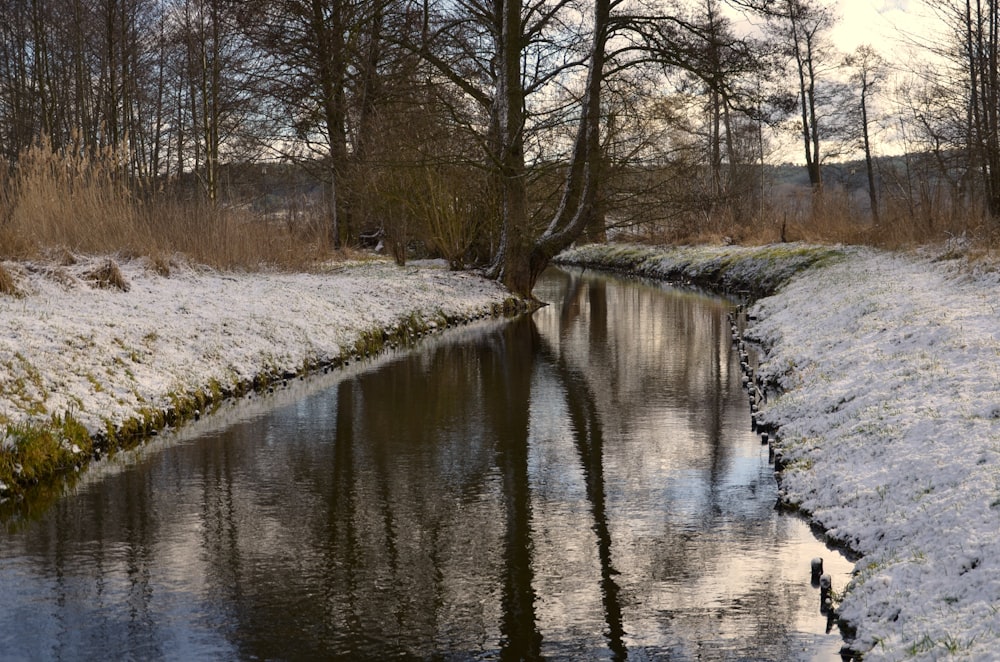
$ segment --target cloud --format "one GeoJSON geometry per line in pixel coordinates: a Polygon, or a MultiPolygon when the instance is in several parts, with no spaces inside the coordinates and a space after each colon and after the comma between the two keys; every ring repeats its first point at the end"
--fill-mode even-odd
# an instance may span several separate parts
{"type": "Polygon", "coordinates": [[[889,59],[915,36],[927,38],[941,29],[940,21],[930,14],[925,6],[908,0],[839,0],[835,6],[839,20],[831,32],[831,40],[841,51],[850,52],[864,44],[872,46],[889,59]]]}

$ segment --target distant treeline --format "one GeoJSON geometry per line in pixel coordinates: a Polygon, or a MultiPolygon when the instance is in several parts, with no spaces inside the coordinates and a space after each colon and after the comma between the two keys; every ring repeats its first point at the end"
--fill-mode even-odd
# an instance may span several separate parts
{"type": "Polygon", "coordinates": [[[416,246],[460,264],[499,264],[505,246],[535,246],[564,221],[571,234],[600,240],[609,232],[673,241],[701,238],[746,241],[809,238],[896,244],[932,240],[958,231],[992,237],[993,220],[1000,215],[1000,100],[995,6],[933,0],[941,23],[928,45],[901,68],[870,47],[839,54],[827,40],[836,16],[819,0],[739,0],[740,7],[759,18],[759,34],[739,38],[719,0],[661,3],[636,0],[246,0],[0,0],[0,155],[7,166],[0,182],[0,224],[15,226],[29,160],[38,167],[41,148],[74,169],[95,163],[136,204],[192,204],[255,216],[328,248],[356,244],[363,233],[379,232],[399,260],[416,246]],[[805,163],[794,186],[773,162],[781,133],[795,135],[805,163]],[[852,160],[853,167],[830,170],[829,162],[852,160]],[[882,145],[909,156],[878,156],[882,145]]]}

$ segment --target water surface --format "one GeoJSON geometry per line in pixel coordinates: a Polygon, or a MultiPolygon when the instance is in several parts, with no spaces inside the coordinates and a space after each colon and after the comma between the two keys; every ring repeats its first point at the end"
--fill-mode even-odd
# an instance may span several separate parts
{"type": "Polygon", "coordinates": [[[836,660],[842,641],[819,610],[819,592],[809,584],[809,559],[822,555],[841,589],[852,566],[816,540],[802,520],[776,511],[776,487],[765,448],[753,431],[722,300],[645,283],[553,269],[535,292],[552,305],[511,323],[483,323],[344,373],[313,378],[274,397],[243,404],[128,456],[100,464],[36,522],[10,524],[0,540],[0,659],[519,659],[836,660]]]}

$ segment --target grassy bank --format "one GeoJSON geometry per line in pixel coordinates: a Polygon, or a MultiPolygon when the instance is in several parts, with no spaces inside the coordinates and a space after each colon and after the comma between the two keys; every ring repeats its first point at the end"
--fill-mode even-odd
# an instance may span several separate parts
{"type": "Polygon", "coordinates": [[[693,283],[702,286],[735,293],[745,292],[757,297],[771,294],[796,275],[814,266],[833,263],[844,258],[847,250],[840,247],[795,243],[758,246],[700,246],[656,247],[634,244],[594,244],[571,249],[556,257],[556,263],[610,270],[669,281],[693,283]]]}
{"type": "Polygon", "coordinates": [[[92,459],[131,446],[159,430],[205,414],[226,399],[270,388],[272,384],[418,341],[423,336],[482,317],[509,315],[525,307],[494,283],[470,274],[450,272],[440,265],[400,268],[384,261],[333,264],[326,273],[220,272],[201,267],[177,265],[167,276],[146,259],[114,263],[123,287],[104,286],[92,277],[96,265],[106,264],[109,260],[81,258],[71,265],[10,261],[3,263],[19,289],[19,295],[0,297],[0,499],[17,500],[26,489],[86,465],[92,459]]]}

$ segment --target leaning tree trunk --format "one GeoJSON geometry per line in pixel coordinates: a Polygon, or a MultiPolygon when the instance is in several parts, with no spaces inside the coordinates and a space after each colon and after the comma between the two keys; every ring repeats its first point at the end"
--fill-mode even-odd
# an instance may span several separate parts
{"type": "Polygon", "coordinates": [[[611,0],[596,0],[594,7],[594,37],[582,110],[568,174],[559,206],[544,233],[537,238],[529,231],[524,173],[523,140],[521,129],[523,125],[523,90],[520,77],[521,34],[518,28],[516,45],[508,43],[508,27],[520,24],[507,21],[519,20],[520,2],[508,2],[504,16],[504,58],[517,57],[503,61],[501,86],[516,83],[516,87],[498,90],[498,99],[503,99],[506,106],[501,114],[499,127],[502,147],[513,146],[516,150],[502,149],[501,166],[516,166],[503,170],[504,206],[501,281],[512,293],[531,299],[534,285],[553,257],[578,238],[595,215],[601,158],[600,129],[600,107],[611,0]],[[509,103],[516,98],[518,105],[513,109],[509,103]],[[516,134],[517,141],[508,142],[516,134]],[[521,96],[512,95],[515,89],[521,96]]]}

